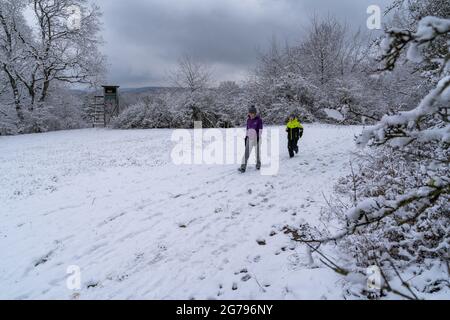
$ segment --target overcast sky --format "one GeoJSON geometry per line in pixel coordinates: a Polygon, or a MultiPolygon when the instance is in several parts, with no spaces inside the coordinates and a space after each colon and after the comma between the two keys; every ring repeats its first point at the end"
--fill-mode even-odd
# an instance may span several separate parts
{"type": "Polygon", "coordinates": [[[366,10],[369,5],[377,4],[383,9],[390,0],[125,0],[95,0],[104,12],[104,24],[103,37],[106,42],[103,50],[108,57],[109,67],[108,82],[126,87],[157,86],[167,85],[167,71],[174,68],[179,57],[185,53],[213,66],[216,81],[230,80],[243,81],[248,71],[256,64],[256,49],[265,47],[274,35],[281,42],[289,41],[293,43],[301,38],[309,19],[313,14],[324,15],[331,14],[355,28],[360,27],[365,28],[368,16],[366,10]]]}

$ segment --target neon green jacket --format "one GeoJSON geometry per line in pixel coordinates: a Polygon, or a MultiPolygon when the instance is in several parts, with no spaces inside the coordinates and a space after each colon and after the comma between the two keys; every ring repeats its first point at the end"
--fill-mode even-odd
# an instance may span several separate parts
{"type": "Polygon", "coordinates": [[[291,140],[295,139],[297,140],[301,138],[302,137],[304,128],[297,118],[296,118],[293,120],[288,122],[286,131],[288,132],[288,139],[291,140]]]}
{"type": "Polygon", "coordinates": [[[296,117],[294,120],[288,122],[287,124],[287,128],[290,129],[294,129],[296,128],[303,129],[303,126],[302,125],[296,117]]]}

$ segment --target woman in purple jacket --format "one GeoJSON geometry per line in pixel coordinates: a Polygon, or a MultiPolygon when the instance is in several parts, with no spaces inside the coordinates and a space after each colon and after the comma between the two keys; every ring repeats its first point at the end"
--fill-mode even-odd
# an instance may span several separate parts
{"type": "Polygon", "coordinates": [[[242,173],[245,173],[247,168],[248,161],[251,153],[254,148],[256,148],[256,156],[257,160],[256,169],[259,170],[261,169],[261,159],[260,154],[261,138],[263,127],[263,122],[260,116],[257,115],[257,109],[253,104],[249,109],[249,113],[247,123],[247,132],[245,142],[245,155],[240,169],[238,170],[242,173]]]}

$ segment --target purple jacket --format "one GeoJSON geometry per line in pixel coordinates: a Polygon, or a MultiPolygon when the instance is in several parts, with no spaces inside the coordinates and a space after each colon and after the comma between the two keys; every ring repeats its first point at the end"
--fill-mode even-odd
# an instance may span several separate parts
{"type": "Polygon", "coordinates": [[[252,138],[254,139],[256,134],[256,137],[259,139],[263,129],[263,122],[260,116],[256,116],[253,120],[249,117],[247,121],[247,137],[252,138]]]}

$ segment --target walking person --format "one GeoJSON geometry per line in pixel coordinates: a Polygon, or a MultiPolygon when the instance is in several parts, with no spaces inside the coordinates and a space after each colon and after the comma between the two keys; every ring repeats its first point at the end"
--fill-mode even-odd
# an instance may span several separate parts
{"type": "Polygon", "coordinates": [[[261,154],[260,150],[261,142],[261,138],[263,127],[263,122],[261,118],[257,113],[257,108],[253,105],[249,108],[247,124],[247,131],[245,141],[245,154],[243,159],[242,164],[239,170],[242,174],[246,172],[249,158],[253,150],[256,149],[256,161],[257,159],[256,169],[259,170],[261,169],[261,154]]]}
{"type": "Polygon", "coordinates": [[[303,135],[304,129],[302,125],[299,121],[297,116],[293,114],[289,117],[289,119],[287,125],[286,131],[288,134],[288,148],[290,157],[293,158],[299,151],[298,143],[300,139],[303,135]]]}

